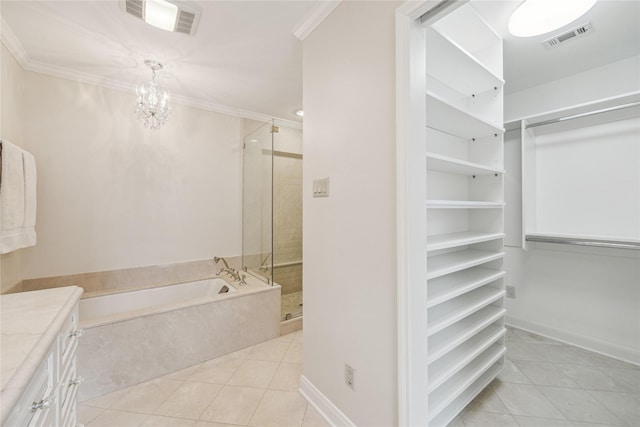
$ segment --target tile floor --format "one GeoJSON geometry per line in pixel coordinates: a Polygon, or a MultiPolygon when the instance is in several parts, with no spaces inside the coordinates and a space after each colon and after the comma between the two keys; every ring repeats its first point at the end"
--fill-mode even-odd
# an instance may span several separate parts
{"type": "Polygon", "coordinates": [[[125,389],[80,403],[78,407],[78,422],[90,427],[233,427],[239,426],[310,427],[328,427],[327,423],[298,392],[300,376],[302,371],[302,332],[298,331],[252,347],[125,389]]]}
{"type": "Polygon", "coordinates": [[[636,366],[590,352],[514,328],[507,328],[507,348],[505,368],[496,380],[477,397],[448,427],[594,427],[619,426],[640,427],[640,368],[636,366]]]}
{"type": "MultiPolygon", "coordinates": [[[[78,406],[78,422],[90,427],[231,427],[244,426],[311,427],[328,425],[316,411],[297,393],[302,366],[302,332],[299,331],[175,373],[104,396],[83,402],[78,406]]],[[[507,360],[505,368],[498,378],[486,389],[451,423],[449,427],[571,427],[640,426],[640,368],[632,365],[516,329],[507,328],[507,360]]]]}

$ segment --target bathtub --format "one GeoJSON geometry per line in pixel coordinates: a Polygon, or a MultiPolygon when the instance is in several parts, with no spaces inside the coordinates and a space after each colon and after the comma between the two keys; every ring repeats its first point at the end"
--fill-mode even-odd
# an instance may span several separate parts
{"type": "Polygon", "coordinates": [[[89,327],[144,315],[174,310],[184,307],[202,304],[234,295],[238,289],[221,278],[212,278],[199,281],[152,288],[82,299],[79,305],[81,327],[89,327]]]}
{"type": "Polygon", "coordinates": [[[86,380],[79,389],[79,401],[83,401],[162,376],[279,336],[280,332],[280,287],[267,285],[249,275],[246,285],[231,284],[220,278],[213,278],[192,282],[86,298],[80,301],[80,325],[86,331],[79,341],[77,373],[86,380]],[[226,286],[229,292],[219,293],[226,286]]]}

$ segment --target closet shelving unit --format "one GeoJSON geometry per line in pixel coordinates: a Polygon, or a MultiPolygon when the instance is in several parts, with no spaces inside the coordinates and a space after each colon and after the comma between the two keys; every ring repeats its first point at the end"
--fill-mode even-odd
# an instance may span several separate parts
{"type": "Polygon", "coordinates": [[[430,426],[445,426],[502,370],[505,352],[503,244],[504,232],[503,105],[502,40],[477,13],[470,4],[466,4],[426,28],[426,184],[427,329],[428,422],[430,426]]]}
{"type": "Polygon", "coordinates": [[[640,91],[586,103],[511,122],[511,127],[521,127],[523,180],[522,185],[523,208],[522,247],[526,250],[530,242],[541,242],[598,247],[640,250],[640,205],[636,196],[640,191],[640,164],[637,160],[640,154],[637,143],[640,132],[640,91]],[[559,167],[557,162],[572,163],[571,169],[559,167]],[[553,148],[553,156],[547,153],[553,148]]]}

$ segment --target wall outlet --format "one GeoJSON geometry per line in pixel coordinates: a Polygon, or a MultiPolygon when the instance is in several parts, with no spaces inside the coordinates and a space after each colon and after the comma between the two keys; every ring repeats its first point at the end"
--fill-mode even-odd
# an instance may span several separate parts
{"type": "Polygon", "coordinates": [[[354,380],[355,372],[354,368],[349,365],[345,363],[345,371],[344,369],[345,382],[348,387],[352,389],[354,389],[354,380]]]}
{"type": "Polygon", "coordinates": [[[506,295],[508,298],[512,298],[515,299],[516,297],[516,288],[513,286],[506,286],[506,295]]]}

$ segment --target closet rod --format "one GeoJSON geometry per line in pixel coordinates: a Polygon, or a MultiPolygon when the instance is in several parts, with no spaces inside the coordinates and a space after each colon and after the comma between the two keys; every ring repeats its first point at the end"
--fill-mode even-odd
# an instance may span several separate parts
{"type": "Polygon", "coordinates": [[[565,244],[572,245],[609,248],[623,249],[640,250],[640,242],[593,239],[548,236],[536,235],[525,235],[525,241],[548,243],[565,244]]]}
{"type": "Polygon", "coordinates": [[[625,104],[611,107],[593,111],[572,115],[544,121],[535,123],[527,124],[525,128],[531,128],[560,122],[586,117],[603,113],[608,112],[629,108],[640,105],[640,101],[638,101],[625,104]]]}
{"type": "Polygon", "coordinates": [[[426,12],[417,19],[419,23],[424,24],[443,12],[445,10],[450,7],[454,6],[458,7],[470,0],[461,0],[463,1],[455,0],[442,0],[426,12]]]}

